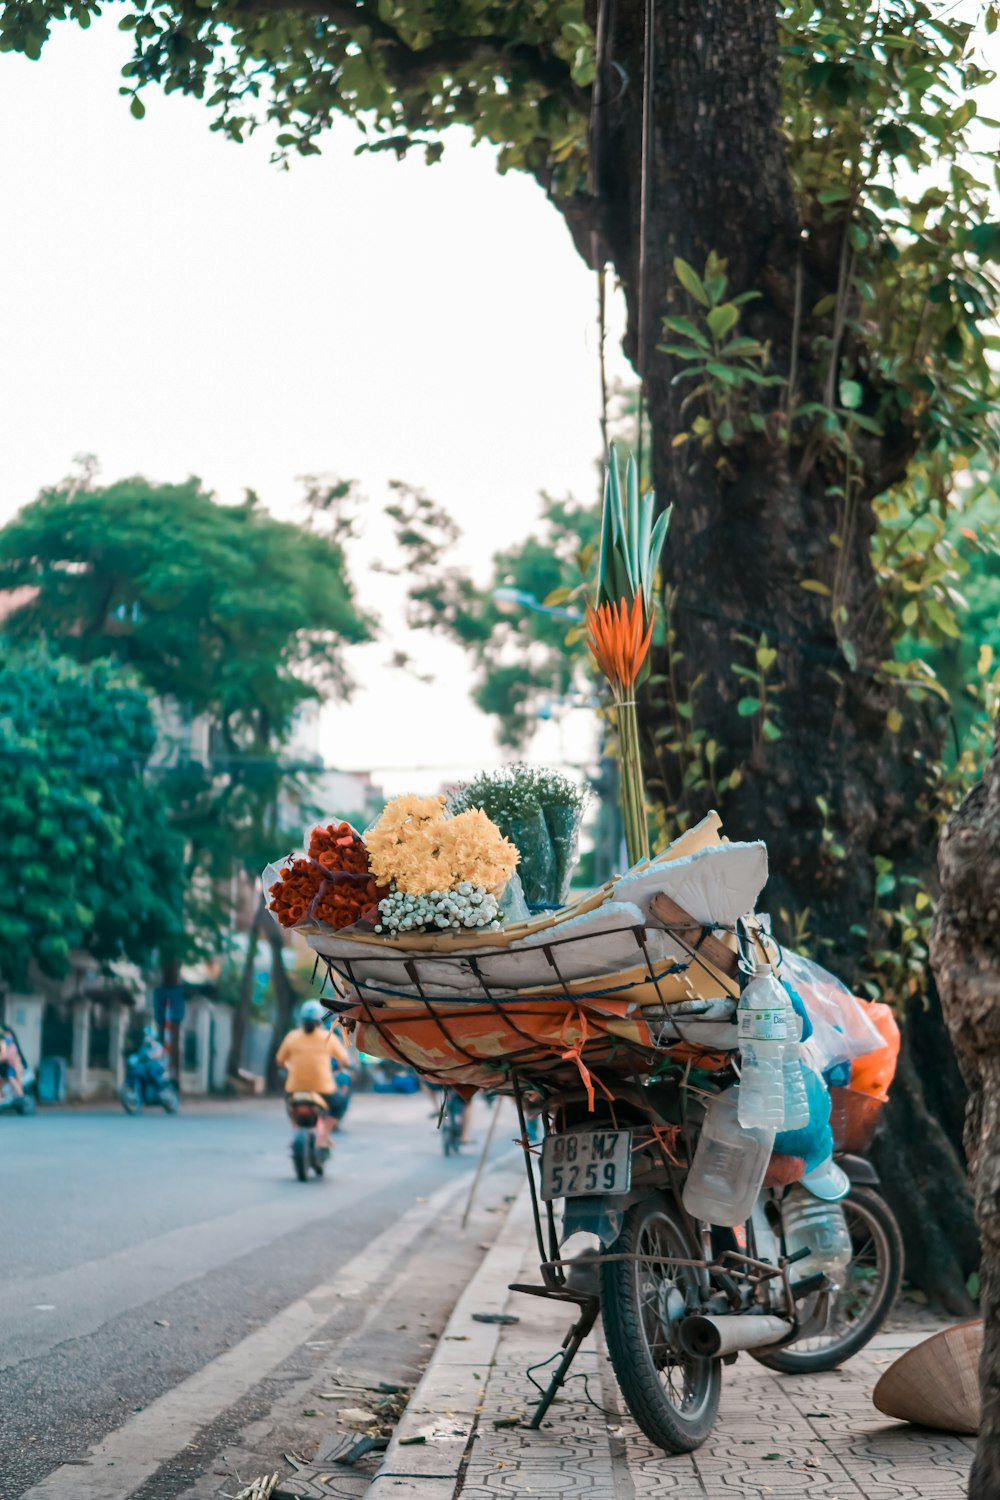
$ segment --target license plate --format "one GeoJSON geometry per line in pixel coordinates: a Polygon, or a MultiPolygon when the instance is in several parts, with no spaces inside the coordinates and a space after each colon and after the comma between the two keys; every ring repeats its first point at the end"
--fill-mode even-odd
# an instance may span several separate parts
{"type": "Polygon", "coordinates": [[[541,1163],[541,1196],[543,1200],[570,1197],[626,1192],[630,1188],[631,1166],[631,1131],[608,1129],[607,1130],[549,1135],[544,1139],[541,1163]]]}

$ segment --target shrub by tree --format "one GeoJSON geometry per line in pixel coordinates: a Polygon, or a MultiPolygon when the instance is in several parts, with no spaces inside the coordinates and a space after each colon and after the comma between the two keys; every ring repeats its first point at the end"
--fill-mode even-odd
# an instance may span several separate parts
{"type": "Polygon", "coordinates": [[[74,951],[84,951],[97,963],[128,959],[142,966],[177,951],[183,939],[184,866],[182,840],[172,827],[160,784],[147,767],[157,738],[146,692],[105,660],[81,665],[38,644],[21,649],[0,644],[0,834],[5,852],[5,876],[0,888],[0,975],[12,989],[27,986],[32,962],[47,976],[60,979],[68,972],[74,951]]]}

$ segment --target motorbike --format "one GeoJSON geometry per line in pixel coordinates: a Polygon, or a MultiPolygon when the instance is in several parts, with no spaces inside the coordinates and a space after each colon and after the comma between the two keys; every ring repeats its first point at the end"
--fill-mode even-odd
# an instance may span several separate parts
{"type": "Polygon", "coordinates": [[[137,1052],[127,1058],[125,1079],[119,1092],[119,1098],[127,1114],[140,1114],[144,1106],[160,1106],[169,1114],[175,1114],[179,1111],[180,1100],[176,1083],[168,1076],[165,1066],[160,1059],[137,1052]]]}
{"type": "Polygon", "coordinates": [[[322,1177],[330,1155],[330,1146],[318,1144],[317,1128],[321,1115],[330,1112],[327,1100],[321,1095],[309,1092],[293,1092],[287,1096],[286,1105],[290,1119],[295,1127],[291,1145],[291,1153],[296,1176],[301,1183],[307,1181],[311,1170],[318,1177],[322,1177]]]}
{"type": "Polygon", "coordinates": [[[448,1156],[459,1153],[461,1147],[466,1110],[470,1107],[454,1089],[448,1089],[442,1104],[440,1127],[444,1155],[448,1156]]]}
{"type": "Polygon", "coordinates": [[[0,1114],[34,1115],[37,1107],[37,1079],[34,1069],[28,1064],[14,1031],[3,1025],[0,1029],[0,1114]]]}
{"type": "Polygon", "coordinates": [[[788,1253],[781,1210],[788,1187],[764,1187],[748,1222],[733,1229],[695,1221],[683,1206],[683,1187],[711,1092],[704,1084],[690,1087],[685,1073],[646,1083],[594,1070],[590,1082],[598,1101],[582,1087],[547,1096],[541,1109],[528,1088],[514,1087],[525,1138],[528,1112],[539,1116],[545,1125],[539,1179],[528,1162],[543,1285],[517,1285],[516,1290],[575,1303],[580,1313],[564,1344],[564,1354],[529,1425],[538,1427],[599,1312],[612,1364],[627,1406],[647,1437],[671,1455],[693,1451],[707,1439],[717,1417],[723,1366],[744,1351],[774,1370],[795,1373],[830,1369],[853,1355],[877,1333],[899,1289],[904,1259],[900,1231],[878,1191],[878,1177],[865,1159],[842,1152],[837,1159],[850,1186],[841,1205],[851,1243],[850,1258],[836,1282],[823,1272],[796,1277],[795,1265],[811,1255],[808,1246],[788,1253]],[[562,1243],[580,1229],[598,1238],[598,1249],[568,1258],[562,1243]],[[554,1202],[563,1199],[562,1233],[556,1223],[554,1202]]]}

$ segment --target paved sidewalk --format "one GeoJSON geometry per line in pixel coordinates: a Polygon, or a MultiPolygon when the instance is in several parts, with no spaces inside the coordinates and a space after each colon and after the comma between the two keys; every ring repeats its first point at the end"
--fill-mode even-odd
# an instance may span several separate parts
{"type": "Polygon", "coordinates": [[[526,1371],[555,1354],[572,1319],[573,1308],[504,1291],[509,1280],[538,1281],[526,1204],[522,1196],[488,1257],[460,1300],[424,1378],[410,1402],[370,1491],[369,1500],[504,1500],[528,1495],[589,1500],[632,1500],[675,1495],[690,1500],[759,1500],[796,1496],[816,1500],[959,1500],[964,1494],[975,1441],[917,1429],[883,1418],[871,1404],[871,1390],[882,1371],[900,1352],[942,1326],[939,1322],[882,1334],[842,1370],[811,1377],[780,1376],[744,1356],[725,1369],[720,1417],[711,1438],[696,1454],[670,1458],[650,1444],[623,1410],[599,1328],[579,1353],[571,1379],[539,1433],[507,1424],[530,1417],[532,1391],[526,1371]],[[507,1327],[472,1320],[476,1312],[513,1312],[520,1321],[507,1327]]]}

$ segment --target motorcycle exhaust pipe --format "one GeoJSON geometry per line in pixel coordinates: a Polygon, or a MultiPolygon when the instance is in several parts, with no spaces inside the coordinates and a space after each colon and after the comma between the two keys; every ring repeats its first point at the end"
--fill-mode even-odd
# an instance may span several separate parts
{"type": "Polygon", "coordinates": [[[679,1328],[680,1341],[686,1352],[694,1357],[722,1357],[736,1352],[763,1347],[780,1342],[793,1330],[790,1320],[775,1315],[763,1314],[689,1315],[683,1319],[679,1328]]]}

